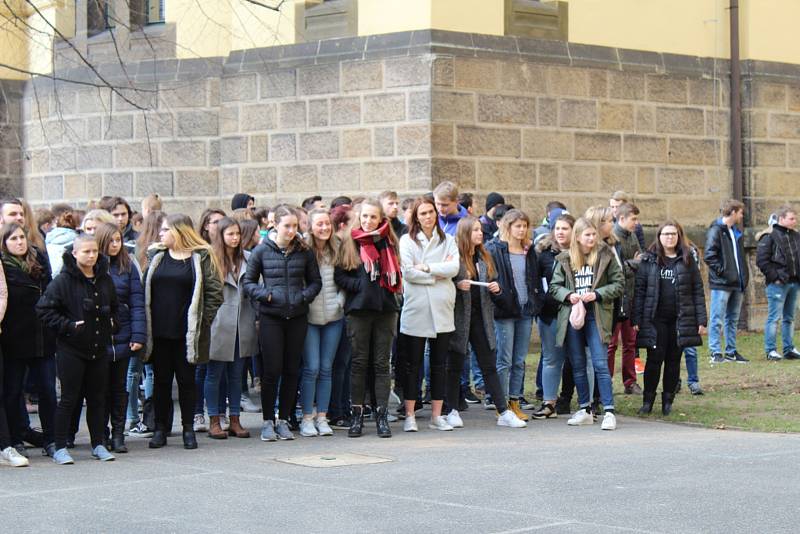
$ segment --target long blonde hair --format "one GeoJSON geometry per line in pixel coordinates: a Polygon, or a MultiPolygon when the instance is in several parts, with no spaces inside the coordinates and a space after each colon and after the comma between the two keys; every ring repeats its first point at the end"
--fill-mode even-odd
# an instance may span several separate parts
{"type": "Polygon", "coordinates": [[[613,223],[613,212],[611,208],[606,206],[592,206],[586,210],[584,217],[590,221],[598,232],[598,237],[606,243],[612,246],[617,243],[617,239],[612,230],[611,234],[607,237],[603,239],[599,234],[601,225],[603,220],[611,220],[613,223]]]}
{"type": "Polygon", "coordinates": [[[599,246],[600,248],[599,236],[594,247],[588,256],[583,254],[580,247],[579,238],[586,229],[593,229],[597,231],[596,226],[588,218],[582,217],[577,219],[574,225],[569,251],[570,263],[573,272],[576,272],[586,265],[595,265],[597,261],[599,246]]]}
{"type": "Polygon", "coordinates": [[[172,232],[176,242],[175,250],[182,252],[194,252],[200,250],[205,250],[210,257],[216,276],[222,279],[222,268],[210,244],[203,240],[194,228],[190,217],[183,214],[173,214],[166,217],[166,222],[172,232]]]}

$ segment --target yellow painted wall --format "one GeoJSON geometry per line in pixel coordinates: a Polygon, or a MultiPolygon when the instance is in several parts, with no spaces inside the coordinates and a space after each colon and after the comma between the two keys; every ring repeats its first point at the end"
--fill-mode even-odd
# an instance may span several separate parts
{"type": "Polygon", "coordinates": [[[360,0],[358,7],[358,35],[370,35],[431,28],[431,2],[435,0],[360,0]]]}
{"type": "MultiPolygon", "coordinates": [[[[279,12],[275,11],[243,1],[232,2],[231,25],[232,31],[231,50],[255,48],[295,43],[295,10],[292,2],[285,2],[279,12]]],[[[269,4],[273,5],[277,2],[272,0],[269,4]]]]}
{"type": "Polygon", "coordinates": [[[800,64],[800,40],[797,36],[800,22],[800,0],[742,0],[740,22],[742,34],[742,57],[749,59],[755,59],[800,64]]]}
{"type": "MultiPolygon", "coordinates": [[[[605,46],[710,57],[729,57],[729,44],[728,0],[569,0],[569,41],[573,42],[605,46]]],[[[797,0],[772,0],[776,3],[789,4],[797,0]]]]}
{"type": "Polygon", "coordinates": [[[183,58],[223,56],[228,54],[231,49],[232,38],[231,21],[232,2],[224,1],[167,0],[165,7],[165,23],[176,25],[177,57],[183,58]]]}
{"type": "Polygon", "coordinates": [[[462,32],[477,33],[496,35],[504,35],[504,0],[432,0],[432,28],[462,32]]]}

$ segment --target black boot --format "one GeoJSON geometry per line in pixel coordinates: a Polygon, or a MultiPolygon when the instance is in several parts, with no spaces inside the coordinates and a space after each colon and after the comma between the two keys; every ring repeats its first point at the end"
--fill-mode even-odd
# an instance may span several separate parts
{"type": "Polygon", "coordinates": [[[161,448],[167,445],[167,434],[164,429],[159,427],[154,432],[148,444],[148,448],[161,448]]]}
{"type": "Polygon", "coordinates": [[[559,396],[555,404],[556,413],[559,415],[571,414],[571,398],[566,397],[562,396],[559,396]]]}
{"type": "Polygon", "coordinates": [[[662,414],[666,416],[671,413],[672,405],[674,400],[675,394],[674,392],[662,392],[662,414]]]}
{"type": "Polygon", "coordinates": [[[128,451],[124,441],[124,433],[113,433],[111,439],[111,451],[118,453],[127,453],[128,451]]]}
{"type": "Polygon", "coordinates": [[[191,424],[183,425],[183,429],[182,434],[184,446],[185,449],[197,449],[198,445],[192,423],[191,424]]]}
{"type": "Polygon", "coordinates": [[[655,392],[651,392],[643,391],[643,402],[642,407],[638,410],[638,414],[643,415],[649,415],[652,411],[656,395],[655,392]]]}
{"type": "Polygon", "coordinates": [[[377,425],[377,434],[379,437],[386,438],[392,437],[391,429],[389,425],[388,418],[388,412],[387,407],[383,406],[377,408],[376,427],[377,425]]]}
{"type": "Polygon", "coordinates": [[[363,425],[364,415],[362,406],[353,406],[352,409],[351,424],[348,433],[348,437],[360,437],[363,432],[363,425]]]}

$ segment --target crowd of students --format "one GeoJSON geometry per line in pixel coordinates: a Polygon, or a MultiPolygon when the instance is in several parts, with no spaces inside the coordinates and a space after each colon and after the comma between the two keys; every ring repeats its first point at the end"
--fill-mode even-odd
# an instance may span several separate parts
{"type": "MultiPolygon", "coordinates": [[[[602,416],[601,429],[616,429],[612,380],[617,347],[621,344],[624,394],[642,394],[641,415],[652,412],[660,382],[662,414],[669,414],[680,383],[680,357],[686,353],[689,391],[700,395],[696,350],[708,328],[711,364],[748,361],[736,349],[736,323],[748,277],[740,228],[745,206],[734,200],[724,202],[720,219],[711,224],[704,250],[711,290],[710,322],[707,317],[699,253],[676,220],[662,221],[647,247],[636,207],[622,191],[613,194],[608,206],[595,206],[575,218],[561,202],[550,202],[540,227],[496,192],[488,195],[483,216],[476,218],[472,197],[446,181],[429,194],[402,202],[389,190],[374,198],[335,197],[327,208],[319,196],[307,198],[300,207],[255,208],[252,196],[237,194],[229,212],[207,209],[196,224],[185,214],[166,214],[157,195],[146,197],[138,214],[120,197],[104,198],[86,214],[63,204],[33,212],[22,199],[0,199],[0,319],[0,462],[14,466],[29,465],[25,442],[39,447],[58,464],[69,464],[84,403],[93,457],[106,462],[127,451],[125,436],[146,437],[150,448],[166,447],[173,427],[173,382],[177,382],[183,447],[198,448],[197,431],[216,439],[251,437],[239,418],[243,410],[262,412],[261,441],[332,435],[332,427],[346,428],[350,438],[365,434],[365,420],[374,419],[378,437],[392,437],[392,422],[401,416],[405,433],[420,431],[416,417],[425,401],[431,402],[429,430],[448,431],[465,426],[459,412],[480,401],[495,414],[498,427],[524,428],[529,420],[570,415],[567,425],[590,425],[602,416]],[[535,404],[525,400],[526,359],[535,323],[541,343],[535,404]],[[646,349],[643,389],[637,382],[637,348],[646,349]],[[32,429],[28,413],[34,396],[42,430],[32,429]],[[402,400],[397,414],[389,413],[389,400],[395,394],[402,400]],[[577,410],[571,412],[573,391],[577,391],[577,410]],[[726,349],[719,340],[724,325],[726,349]],[[260,405],[250,396],[260,390],[260,405]]],[[[789,207],[779,210],[770,228],[759,236],[758,265],[766,276],[769,311],[765,340],[768,360],[800,358],[792,342],[792,326],[800,277],[800,242],[795,211],[789,207]],[[783,352],[776,351],[777,322],[782,322],[783,352]]]]}

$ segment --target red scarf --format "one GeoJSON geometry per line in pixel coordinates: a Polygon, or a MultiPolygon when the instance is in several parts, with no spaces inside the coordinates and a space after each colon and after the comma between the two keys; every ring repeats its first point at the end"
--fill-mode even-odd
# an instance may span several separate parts
{"type": "Polygon", "coordinates": [[[400,267],[390,235],[390,222],[385,218],[377,230],[370,232],[366,232],[358,226],[351,231],[351,236],[360,246],[360,257],[367,273],[372,281],[379,279],[380,286],[394,293],[401,292],[401,280],[400,267]]]}

